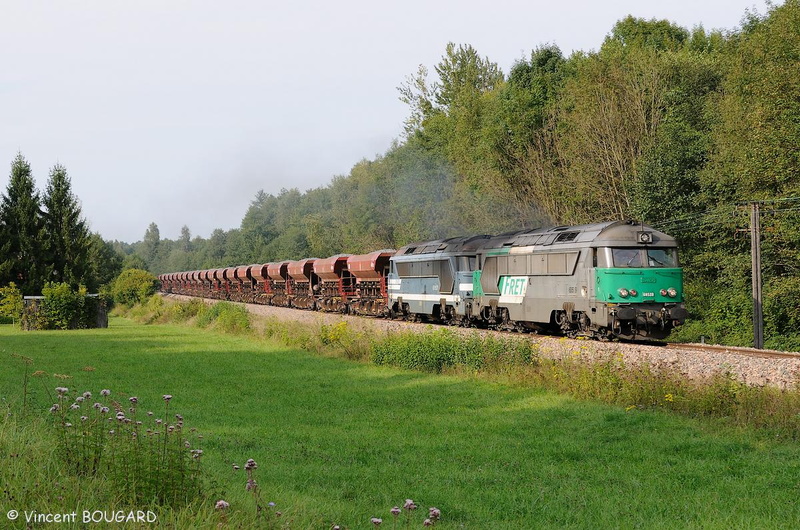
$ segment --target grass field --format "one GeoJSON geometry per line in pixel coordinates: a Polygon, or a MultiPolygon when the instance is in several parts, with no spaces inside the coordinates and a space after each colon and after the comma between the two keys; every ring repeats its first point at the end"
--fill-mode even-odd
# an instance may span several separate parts
{"type": "MultiPolygon", "coordinates": [[[[420,526],[430,505],[442,509],[442,528],[795,528],[800,522],[800,446],[768,440],[763,434],[733,432],[712,422],[585,402],[537,390],[459,377],[423,374],[317,356],[247,337],[171,325],[144,326],[116,317],[108,330],[21,333],[8,325],[0,326],[0,397],[18,406],[25,367],[11,353],[33,357],[32,370],[43,370],[49,375],[31,380],[34,405],[45,412],[53,402],[44,392],[59,386],[95,392],[107,387],[117,396],[138,396],[142,409],[163,407],[162,394],[173,394],[171,408],[203,433],[204,469],[215,484],[213,496],[228,500],[242,522],[254,505],[244,490],[244,476],[230,467],[252,458],[259,462],[258,479],[265,501],[274,501],[284,514],[280,522],[294,528],[329,528],[335,523],[348,528],[371,528],[370,517],[383,517],[383,527],[393,527],[389,509],[410,497],[420,505],[411,527],[420,526]],[[51,374],[66,374],[72,379],[57,379],[51,374]]],[[[8,509],[25,509],[0,496],[0,528],[8,509]]],[[[75,507],[53,506],[53,511],[75,507]]]]}

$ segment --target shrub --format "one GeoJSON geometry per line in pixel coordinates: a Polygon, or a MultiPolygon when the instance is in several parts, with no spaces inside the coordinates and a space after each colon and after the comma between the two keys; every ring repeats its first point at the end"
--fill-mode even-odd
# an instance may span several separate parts
{"type": "Polygon", "coordinates": [[[129,306],[138,303],[142,303],[156,292],[158,282],[157,278],[147,271],[139,269],[127,269],[122,272],[114,281],[111,287],[111,293],[115,302],[129,306]]]}
{"type": "Polygon", "coordinates": [[[21,291],[17,287],[13,281],[8,286],[0,288],[0,319],[10,319],[12,323],[21,320],[23,309],[23,299],[21,291]]]}
{"type": "Polygon", "coordinates": [[[43,299],[23,307],[21,322],[24,329],[32,330],[49,329],[83,329],[97,327],[99,311],[105,302],[102,297],[87,297],[86,288],[82,286],[75,290],[65,283],[55,283],[47,282],[42,290],[43,299]]]}
{"type": "Polygon", "coordinates": [[[229,333],[234,333],[246,331],[251,328],[250,320],[250,316],[244,306],[222,301],[212,305],[206,310],[200,312],[196,321],[197,327],[207,327],[214,324],[216,328],[229,333]]]}

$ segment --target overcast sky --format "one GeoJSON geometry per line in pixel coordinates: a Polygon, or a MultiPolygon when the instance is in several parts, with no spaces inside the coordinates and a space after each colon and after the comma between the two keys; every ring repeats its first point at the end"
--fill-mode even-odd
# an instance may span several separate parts
{"type": "Polygon", "coordinates": [[[196,235],[208,237],[214,228],[236,228],[259,188],[275,195],[283,188],[307,189],[326,185],[334,175],[345,175],[357,161],[385,152],[394,138],[399,138],[408,109],[398,99],[397,86],[422,63],[432,71],[449,41],[471,45],[506,71],[540,44],[555,43],[565,52],[597,50],[615,22],[626,16],[665,18],[688,28],[701,24],[707,29],[734,29],[747,9],[766,12],[764,1],[735,0],[475,1],[464,0],[342,1],[271,1],[87,0],[78,1],[0,0],[0,191],[7,187],[10,164],[19,150],[31,164],[39,188],[44,189],[50,168],[58,161],[66,167],[91,227],[105,238],[133,242],[141,239],[150,222],[156,222],[163,238],[177,238],[184,223],[196,235]]]}

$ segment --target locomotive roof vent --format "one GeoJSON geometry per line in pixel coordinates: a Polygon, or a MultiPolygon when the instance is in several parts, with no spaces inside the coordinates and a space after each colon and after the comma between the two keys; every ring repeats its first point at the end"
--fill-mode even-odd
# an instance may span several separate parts
{"type": "Polygon", "coordinates": [[[558,235],[555,240],[557,242],[567,242],[575,240],[578,235],[578,232],[574,231],[572,232],[563,232],[558,235]]]}
{"type": "Polygon", "coordinates": [[[637,242],[640,244],[651,244],[653,241],[653,236],[652,232],[644,231],[638,231],[637,234],[637,242]]]}

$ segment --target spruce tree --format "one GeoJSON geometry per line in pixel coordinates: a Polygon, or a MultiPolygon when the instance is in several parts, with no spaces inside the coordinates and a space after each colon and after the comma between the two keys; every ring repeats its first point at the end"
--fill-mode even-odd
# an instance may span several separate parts
{"type": "Polygon", "coordinates": [[[93,283],[91,276],[92,271],[89,262],[91,241],[87,223],[82,217],[77,197],[72,192],[70,179],[64,166],[57,164],[52,168],[43,200],[44,211],[43,216],[43,243],[47,264],[47,280],[68,283],[75,288],[82,284],[93,283]]]}
{"type": "Polygon", "coordinates": [[[43,259],[40,241],[42,220],[39,194],[35,188],[30,165],[19,152],[11,165],[11,171],[9,183],[0,203],[0,285],[5,285],[12,281],[18,285],[24,294],[40,294],[43,283],[43,259]]]}

